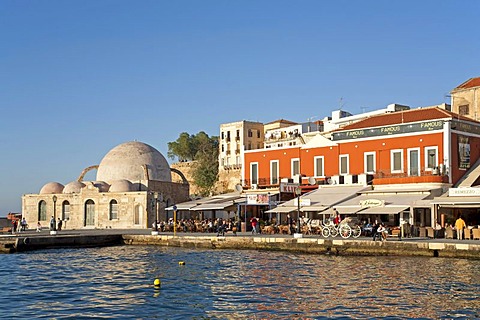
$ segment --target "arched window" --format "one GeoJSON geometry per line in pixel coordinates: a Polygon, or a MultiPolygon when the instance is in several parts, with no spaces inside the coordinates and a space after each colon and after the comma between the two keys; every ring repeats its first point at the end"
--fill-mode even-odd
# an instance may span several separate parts
{"type": "Polygon", "coordinates": [[[38,209],[38,221],[47,221],[47,215],[46,202],[43,200],[39,202],[38,209]]]}
{"type": "Polygon", "coordinates": [[[84,226],[94,226],[95,224],[95,202],[92,200],[90,199],[85,202],[84,222],[84,226]]]}
{"type": "Polygon", "coordinates": [[[113,200],[110,201],[110,220],[118,219],[118,205],[117,201],[113,199],[113,200]]]}
{"type": "Polygon", "coordinates": [[[69,220],[70,212],[70,203],[68,201],[64,201],[62,204],[62,220],[69,220]]]}

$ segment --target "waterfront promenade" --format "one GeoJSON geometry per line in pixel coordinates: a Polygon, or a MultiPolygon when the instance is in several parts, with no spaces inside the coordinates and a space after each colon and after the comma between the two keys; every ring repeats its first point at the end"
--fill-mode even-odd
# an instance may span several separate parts
{"type": "Polygon", "coordinates": [[[295,238],[291,235],[238,233],[235,235],[229,232],[224,236],[217,237],[215,233],[193,233],[177,232],[174,237],[172,232],[161,232],[157,235],[152,235],[151,229],[125,229],[121,230],[111,229],[89,229],[85,230],[63,230],[52,236],[48,230],[37,232],[30,230],[14,234],[0,234],[1,253],[9,253],[52,248],[89,247],[119,245],[156,245],[212,249],[259,250],[269,250],[286,251],[294,253],[318,254],[353,255],[377,255],[410,256],[444,257],[459,258],[480,259],[480,240],[433,239],[425,238],[406,238],[402,239],[391,237],[386,241],[374,241],[369,237],[361,237],[357,239],[327,238],[317,235],[305,235],[301,238],[295,238]]]}

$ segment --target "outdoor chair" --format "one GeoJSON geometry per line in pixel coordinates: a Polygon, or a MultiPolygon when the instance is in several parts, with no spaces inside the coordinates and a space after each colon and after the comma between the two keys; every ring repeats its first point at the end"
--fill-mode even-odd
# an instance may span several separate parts
{"type": "Polygon", "coordinates": [[[471,239],[472,234],[471,229],[467,228],[465,228],[464,231],[464,239],[469,240],[471,239]]]}
{"type": "Polygon", "coordinates": [[[446,228],[445,231],[445,238],[448,239],[452,239],[454,238],[453,231],[451,228],[446,228]]]}
{"type": "Polygon", "coordinates": [[[480,228],[474,228],[476,229],[472,229],[473,237],[474,240],[480,240],[480,228]]]}
{"type": "Polygon", "coordinates": [[[427,234],[428,238],[432,238],[432,240],[435,236],[434,233],[434,229],[431,227],[427,227],[426,230],[427,230],[427,234]]]}
{"type": "Polygon", "coordinates": [[[424,227],[420,227],[419,230],[419,237],[423,238],[426,237],[426,228],[424,227]]]}

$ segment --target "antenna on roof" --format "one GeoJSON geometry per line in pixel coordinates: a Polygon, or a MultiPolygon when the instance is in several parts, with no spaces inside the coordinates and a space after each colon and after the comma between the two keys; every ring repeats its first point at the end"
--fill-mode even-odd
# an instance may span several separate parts
{"type": "Polygon", "coordinates": [[[339,101],[339,108],[341,111],[344,106],[343,97],[341,97],[339,101]]]}

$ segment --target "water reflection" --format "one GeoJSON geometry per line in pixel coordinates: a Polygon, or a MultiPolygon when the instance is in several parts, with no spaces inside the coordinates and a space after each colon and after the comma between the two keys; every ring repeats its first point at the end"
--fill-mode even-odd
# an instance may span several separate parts
{"type": "Polygon", "coordinates": [[[143,319],[147,318],[176,319],[253,319],[316,319],[341,317],[350,318],[476,318],[480,317],[480,269],[478,261],[436,258],[356,257],[305,255],[277,252],[193,250],[177,248],[130,246],[69,250],[53,250],[6,256],[0,263],[0,296],[4,301],[15,295],[15,309],[4,303],[0,308],[0,318],[24,318],[49,317],[62,318],[88,318],[143,319]],[[155,290],[152,283],[155,278],[161,279],[161,289],[155,290]],[[186,261],[184,266],[179,266],[178,261],[186,261]]]}

